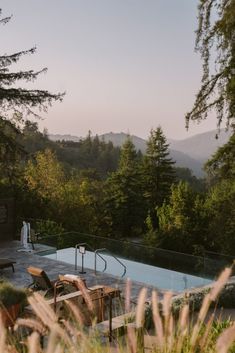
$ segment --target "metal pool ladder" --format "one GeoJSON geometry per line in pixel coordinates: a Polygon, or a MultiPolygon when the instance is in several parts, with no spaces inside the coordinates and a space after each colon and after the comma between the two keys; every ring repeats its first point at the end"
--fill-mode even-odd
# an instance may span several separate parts
{"type": "MultiPolygon", "coordinates": [[[[97,256],[101,257],[100,252],[105,252],[109,254],[111,256],[122,266],[124,270],[122,276],[120,277],[122,277],[126,274],[126,270],[127,270],[125,265],[112,253],[107,249],[105,248],[99,248],[101,249],[97,249],[94,251],[95,255],[95,260],[94,269],[95,275],[97,271],[97,256]]],[[[103,273],[105,271],[104,269],[103,273]]],[[[103,257],[102,258],[103,260],[103,257]]]]}

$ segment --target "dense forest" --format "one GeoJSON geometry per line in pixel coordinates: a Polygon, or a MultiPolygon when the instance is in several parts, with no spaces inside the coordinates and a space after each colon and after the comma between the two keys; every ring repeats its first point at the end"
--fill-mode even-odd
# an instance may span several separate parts
{"type": "Polygon", "coordinates": [[[111,142],[107,143],[88,132],[88,136],[78,142],[66,141],[50,142],[46,131],[40,132],[36,123],[26,120],[22,129],[17,131],[8,123],[4,126],[2,119],[2,125],[9,140],[17,139],[17,149],[11,153],[9,149],[4,149],[5,142],[1,140],[0,187],[1,196],[15,197],[18,219],[44,219],[47,225],[49,220],[54,222],[50,232],[61,230],[71,230],[120,239],[133,238],[149,245],[188,253],[199,254],[206,250],[231,254],[235,246],[234,208],[235,190],[234,178],[235,174],[235,138],[233,134],[228,143],[217,151],[205,165],[207,176],[203,181],[193,176],[189,169],[175,167],[174,162],[169,156],[169,147],[161,127],[150,131],[145,155],[136,150],[129,137],[121,148],[113,146],[111,142]]]}
{"type": "MultiPolygon", "coordinates": [[[[50,142],[46,131],[40,133],[37,123],[27,119],[29,115],[36,115],[35,108],[46,110],[52,103],[63,99],[64,93],[53,94],[47,91],[15,88],[19,81],[33,81],[46,69],[36,72],[32,70],[15,72],[10,71],[11,65],[17,63],[22,56],[35,53],[35,48],[9,55],[0,56],[0,198],[13,197],[15,201],[17,219],[44,219],[45,227],[52,224],[51,233],[73,230],[118,239],[135,239],[149,245],[194,254],[202,254],[206,250],[234,255],[235,245],[235,143],[234,123],[235,91],[235,45],[233,33],[234,21],[235,2],[221,3],[218,18],[214,24],[210,22],[211,8],[206,1],[201,1],[199,8],[199,27],[197,33],[196,47],[201,54],[204,64],[204,71],[201,88],[198,93],[193,110],[186,115],[187,126],[191,120],[204,120],[212,107],[217,111],[218,127],[224,119],[232,133],[229,141],[212,156],[205,165],[206,176],[204,180],[198,180],[188,169],[175,167],[169,153],[169,148],[164,133],[160,126],[150,131],[145,155],[136,150],[129,137],[120,149],[88,133],[87,137],[77,142],[67,141],[50,142]],[[218,56],[215,60],[219,66],[217,75],[210,74],[210,53],[213,40],[218,41],[218,56]],[[219,96],[213,101],[213,94],[215,90],[219,96]]],[[[2,17],[0,24],[5,24],[11,19],[2,17]]]]}

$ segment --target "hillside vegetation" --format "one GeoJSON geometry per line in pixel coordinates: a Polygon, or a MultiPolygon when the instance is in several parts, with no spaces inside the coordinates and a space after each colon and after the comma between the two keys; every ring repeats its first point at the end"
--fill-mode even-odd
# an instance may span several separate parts
{"type": "MultiPolygon", "coordinates": [[[[168,139],[170,155],[175,162],[176,166],[185,168],[189,168],[196,177],[204,177],[203,165],[215,151],[229,140],[229,134],[222,129],[217,139],[216,136],[218,131],[214,130],[202,134],[198,134],[192,137],[182,140],[176,140],[168,139]]],[[[112,142],[114,146],[121,147],[125,141],[128,135],[124,133],[114,133],[110,132],[99,136],[102,141],[108,142],[112,142]]],[[[51,141],[72,141],[77,142],[83,139],[76,136],[68,135],[58,135],[48,134],[51,141]]],[[[146,150],[146,140],[143,139],[134,135],[129,135],[137,151],[139,150],[144,154],[146,150]]]]}
{"type": "MultiPolygon", "coordinates": [[[[234,238],[234,174],[233,135],[225,146],[220,148],[206,164],[207,178],[198,180],[187,168],[176,166],[170,152],[168,143],[161,128],[151,130],[144,154],[136,148],[128,135],[121,147],[115,147],[113,143],[88,133],[87,137],[78,141],[51,141],[46,134],[39,131],[36,123],[26,121],[22,130],[17,136],[18,143],[22,150],[13,157],[6,155],[0,165],[0,194],[15,197],[18,219],[27,218],[43,219],[53,221],[57,228],[67,230],[77,230],[81,232],[122,239],[137,238],[144,243],[152,246],[196,254],[201,254],[206,250],[232,254],[235,247],[234,238]],[[226,156],[229,150],[229,161],[226,156]]],[[[14,133],[8,129],[6,133],[14,133]]]]}

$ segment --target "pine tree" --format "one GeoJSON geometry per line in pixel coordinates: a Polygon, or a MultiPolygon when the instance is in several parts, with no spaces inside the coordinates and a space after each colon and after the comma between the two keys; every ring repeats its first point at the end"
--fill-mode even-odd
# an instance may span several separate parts
{"type": "Polygon", "coordinates": [[[144,158],[143,168],[144,188],[144,195],[147,201],[149,215],[154,229],[158,227],[158,221],[157,217],[156,208],[161,206],[163,204],[164,200],[168,198],[170,191],[171,186],[175,179],[174,170],[173,165],[175,164],[169,156],[169,146],[160,126],[155,130],[151,129],[149,138],[147,144],[146,154],[144,158]]]}
{"type": "MultiPolygon", "coordinates": [[[[10,70],[11,65],[17,63],[22,56],[35,53],[36,48],[31,48],[31,49],[7,55],[0,56],[0,161],[9,161],[9,165],[12,169],[12,164],[16,161],[20,154],[23,150],[22,146],[18,143],[17,136],[20,135],[20,124],[24,122],[24,116],[31,114],[37,116],[33,108],[37,108],[40,110],[46,111],[48,106],[54,101],[61,101],[63,97],[63,94],[52,94],[45,90],[34,89],[28,89],[20,87],[16,87],[17,83],[22,80],[28,82],[33,81],[42,73],[46,73],[46,68],[36,72],[32,70],[14,72],[10,70]]],[[[1,18],[2,12],[0,8],[0,24],[6,24],[10,19],[10,17],[1,18]]]]}
{"type": "MultiPolygon", "coordinates": [[[[64,94],[52,94],[45,90],[18,88],[15,87],[18,82],[23,80],[27,82],[34,81],[41,73],[45,73],[48,69],[44,68],[36,72],[32,70],[13,72],[8,68],[13,64],[17,63],[22,56],[34,54],[36,50],[35,47],[28,50],[22,51],[8,55],[4,55],[0,56],[0,96],[1,118],[10,118],[13,114],[17,119],[21,119],[23,114],[30,114],[37,115],[32,109],[37,107],[41,110],[47,110],[47,108],[54,100],[62,100],[64,94]]],[[[0,19],[0,24],[6,24],[10,19],[9,17],[0,19]]],[[[2,12],[0,8],[0,17],[2,12]]]]}
{"type": "Polygon", "coordinates": [[[111,176],[107,179],[106,188],[106,198],[105,202],[106,206],[106,213],[110,221],[112,234],[119,237],[139,236],[141,232],[144,220],[145,214],[144,200],[142,194],[141,175],[139,161],[135,148],[130,138],[128,138],[121,148],[121,152],[118,170],[110,175],[111,176]]]}

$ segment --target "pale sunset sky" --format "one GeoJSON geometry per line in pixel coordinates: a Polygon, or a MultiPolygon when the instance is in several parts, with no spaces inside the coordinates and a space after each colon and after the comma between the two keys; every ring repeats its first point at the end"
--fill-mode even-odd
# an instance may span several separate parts
{"type": "Polygon", "coordinates": [[[192,107],[195,95],[200,85],[201,73],[201,63],[199,55],[194,52],[195,31],[197,26],[197,0],[42,0],[38,1],[28,0],[1,0],[3,16],[13,15],[11,21],[6,25],[1,27],[1,55],[15,52],[37,46],[36,55],[22,57],[19,65],[11,69],[38,69],[45,67],[49,68],[47,74],[43,75],[33,84],[34,88],[46,89],[53,92],[67,91],[63,103],[54,103],[47,114],[42,113],[44,120],[39,122],[40,128],[47,127],[50,133],[70,134],[84,137],[90,129],[94,135],[109,132],[127,132],[144,138],[148,136],[150,129],[161,125],[166,136],[175,139],[187,138],[195,134],[217,128],[213,116],[199,125],[191,123],[189,131],[185,130],[184,114],[192,107]]]}

